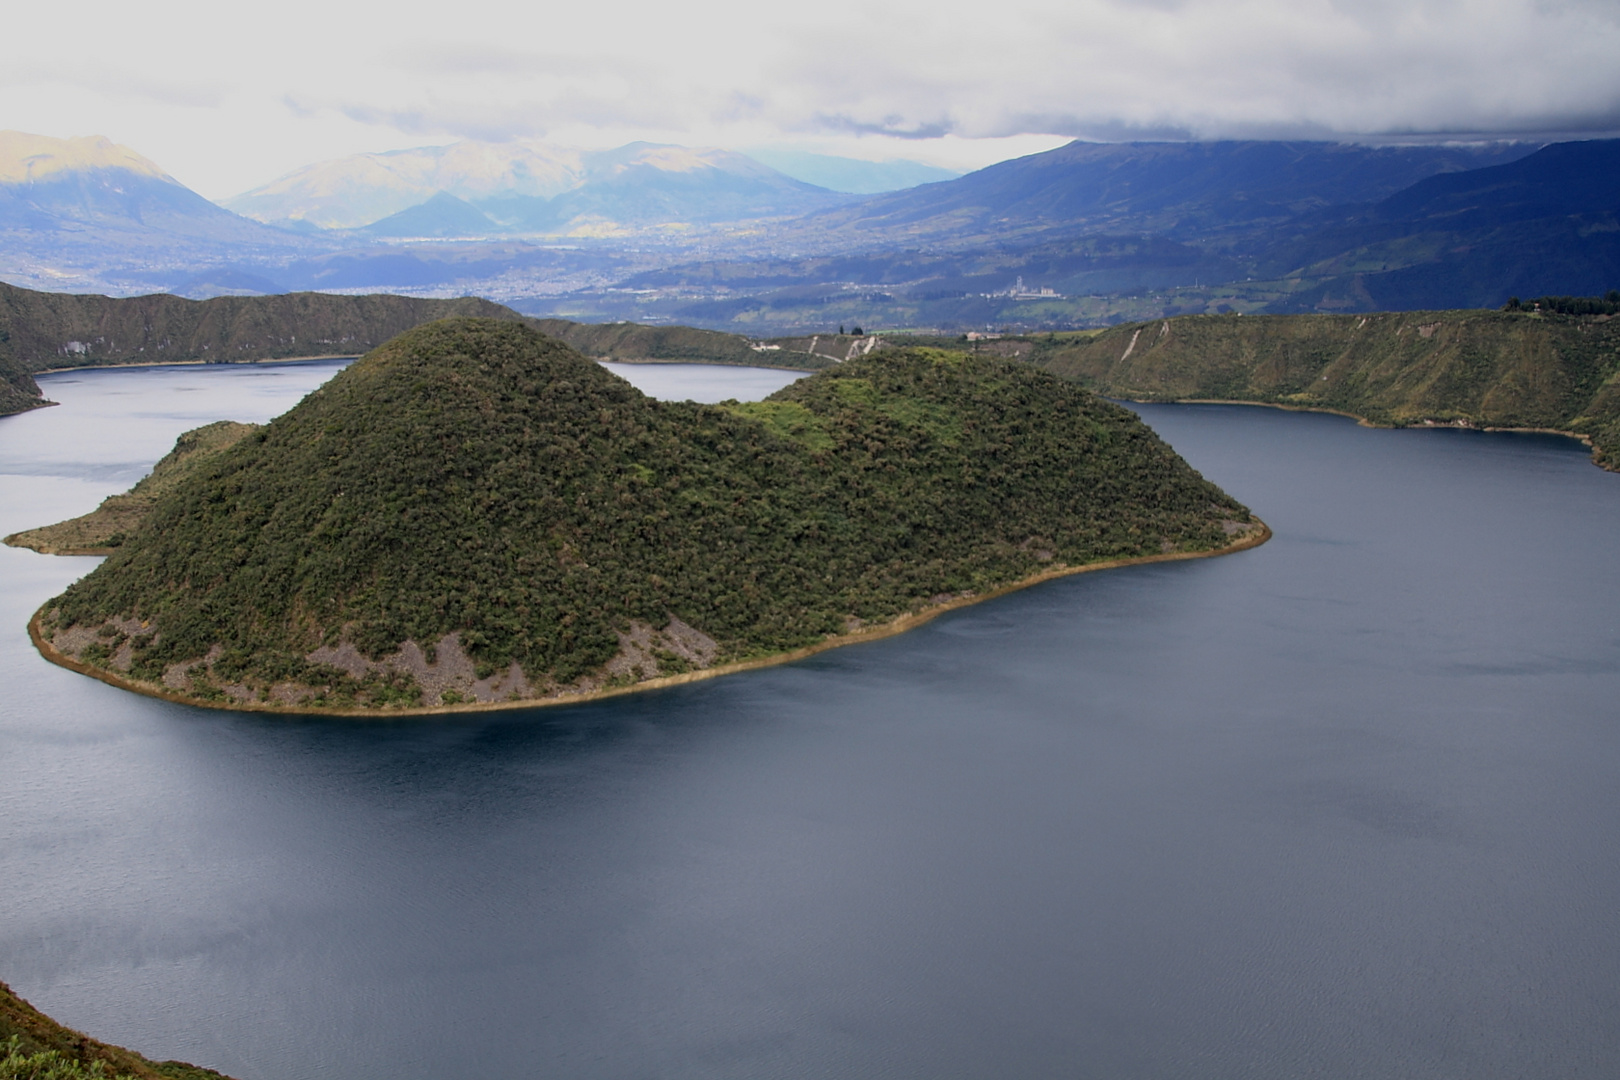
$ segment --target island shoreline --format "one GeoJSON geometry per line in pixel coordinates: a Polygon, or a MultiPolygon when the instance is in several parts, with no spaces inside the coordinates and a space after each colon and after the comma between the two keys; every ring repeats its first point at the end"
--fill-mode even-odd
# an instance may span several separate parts
{"type": "Polygon", "coordinates": [[[806,375],[816,374],[820,369],[814,369],[755,362],[737,362],[717,360],[648,358],[630,359],[608,356],[594,356],[590,358],[601,364],[620,364],[638,366],[674,365],[755,368],[760,370],[801,372],[806,375]]]}
{"type": "Polygon", "coordinates": [[[40,623],[47,607],[40,607],[28,621],[28,635],[42,657],[53,664],[133,693],[201,709],[292,716],[316,716],[384,720],[399,717],[441,716],[575,705],[693,683],[717,677],[794,662],[836,648],[897,636],[925,624],[945,613],[1013,593],[1052,580],[1090,572],[1139,565],[1209,558],[1251,549],[1267,542],[1274,536],[1269,526],[1255,517],[1259,528],[1220,548],[1196,552],[1172,552],[1049,569],[984,593],[963,596],[848,633],[830,636],[817,643],[789,651],[680,674],[659,677],[624,686],[609,687],[577,694],[512,701],[463,703],[395,709],[347,709],[300,707],[253,702],[204,702],[143,681],[127,679],[111,671],[85,664],[60,652],[44,638],[40,623]]]}
{"type": "Polygon", "coordinates": [[[1497,433],[1546,434],[1569,438],[1582,444],[1593,452],[1592,464],[1607,471],[1620,471],[1620,464],[1612,465],[1596,458],[1597,449],[1589,435],[1558,428],[1479,425],[1471,421],[1465,424],[1430,422],[1391,424],[1378,423],[1358,414],[1327,407],[1236,399],[1175,398],[1135,398],[1102,394],[1114,400],[1134,404],[1170,404],[1187,405],[1196,404],[1233,405],[1272,408],[1281,410],[1335,415],[1355,420],[1359,426],[1381,430],[1446,430],[1497,433]]]}
{"type": "Polygon", "coordinates": [[[293,357],[238,360],[162,360],[129,362],[110,364],[87,364],[44,369],[30,372],[32,376],[46,375],[95,370],[135,369],[165,366],[246,366],[264,364],[302,363],[341,359],[357,360],[361,354],[351,353],[342,353],[293,357]]]}

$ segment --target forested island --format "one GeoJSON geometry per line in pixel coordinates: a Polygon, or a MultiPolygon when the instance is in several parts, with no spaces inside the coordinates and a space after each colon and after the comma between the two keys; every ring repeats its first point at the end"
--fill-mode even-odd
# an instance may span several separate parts
{"type": "Polygon", "coordinates": [[[1198,475],[1132,414],[1076,385],[1015,361],[928,349],[885,349],[801,380],[760,403],[712,406],[654,401],[570,347],[511,320],[450,319],[415,328],[367,355],[279,419],[175,460],[193,459],[172,482],[154,476],[146,506],[101,566],[39,611],[31,628],[49,658],[134,690],[217,707],[345,712],[410,711],[576,700],[751,666],[904,629],[933,613],[1046,577],[1125,562],[1195,557],[1255,545],[1269,534],[1245,508],[1198,475]]]}

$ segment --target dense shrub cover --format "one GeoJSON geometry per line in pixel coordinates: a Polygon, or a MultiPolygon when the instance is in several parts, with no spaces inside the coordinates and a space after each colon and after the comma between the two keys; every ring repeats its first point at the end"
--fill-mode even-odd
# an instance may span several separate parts
{"type": "Polygon", "coordinates": [[[1528,302],[1523,302],[1517,297],[1510,298],[1501,310],[1510,312],[1537,311],[1552,314],[1579,315],[1612,315],[1620,313],[1620,290],[1611,289],[1603,296],[1586,297],[1576,296],[1544,296],[1528,302]]]}
{"type": "MultiPolygon", "coordinates": [[[[718,641],[721,661],[774,653],[818,641],[859,621],[886,620],[944,595],[1005,585],[1048,566],[1224,546],[1223,521],[1249,521],[1248,512],[1193,471],[1131,413],[1029,365],[930,350],[882,351],[801,381],[761,403],[714,406],[654,401],[568,347],[513,322],[456,318],[414,329],[373,352],[279,419],[215,457],[158,501],[146,523],[99,568],[54,601],[56,627],[132,616],[148,624],[134,639],[134,676],[156,680],[167,666],[224,646],[218,669],[249,684],[312,678],[304,655],[345,635],[372,657],[451,633],[486,667],[518,661],[534,684],[566,685],[609,661],[632,620],[660,627],[676,616],[718,641]]],[[[381,685],[358,695],[375,703],[402,699],[381,685]]]]}

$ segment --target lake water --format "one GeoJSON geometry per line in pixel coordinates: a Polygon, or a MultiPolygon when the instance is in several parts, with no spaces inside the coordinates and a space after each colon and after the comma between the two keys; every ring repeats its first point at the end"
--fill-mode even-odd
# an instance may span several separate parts
{"type": "MultiPolygon", "coordinates": [[[[1620,477],[1591,467],[1578,444],[1552,437],[1368,430],[1340,418],[1239,407],[1152,406],[1139,410],[1186,458],[1267,520],[1276,539],[1233,557],[1084,574],[950,614],[908,635],[704,684],[567,709],[389,722],[221,714],[132,696],[42,662],[27,643],[26,617],[95,561],[0,551],[0,978],[63,1021],[153,1056],[197,1060],[249,1080],[529,1077],[600,1078],[1608,1078],[1620,1071],[1620,477]]],[[[90,372],[41,379],[62,406],[0,421],[0,533],[79,514],[134,481],[185,429],[216,418],[266,419],[337,369],[309,364],[90,372]]],[[[678,396],[754,396],[779,383],[723,368],[678,396]]]]}

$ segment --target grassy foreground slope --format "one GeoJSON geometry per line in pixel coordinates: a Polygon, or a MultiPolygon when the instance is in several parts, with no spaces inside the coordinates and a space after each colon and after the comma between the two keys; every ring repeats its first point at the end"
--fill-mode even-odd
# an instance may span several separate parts
{"type": "Polygon", "coordinates": [[[214,456],[157,501],[148,518],[101,566],[43,609],[35,630],[47,656],[128,686],[185,700],[270,708],[362,709],[565,698],[788,652],[1051,572],[1112,560],[1203,554],[1257,541],[1265,530],[1245,509],[1199,476],[1131,413],[1027,364],[926,350],[885,350],[802,380],[761,403],[715,406],[654,401],[577,352],[518,323],[456,318],[414,329],[374,351],[275,421],[214,456]]]}
{"type": "Polygon", "coordinates": [[[0,982],[0,1080],[146,1080],[229,1080],[220,1073],[180,1061],[154,1062],[123,1048],[103,1043],[56,1023],[0,982]]]}
{"type": "Polygon", "coordinates": [[[1588,436],[1597,462],[1611,468],[1620,462],[1620,319],[1467,310],[1346,315],[1248,316],[1187,316],[1120,326],[1090,338],[1038,340],[1028,359],[1044,368],[1106,394],[1141,400],[1209,399],[1243,401],[1342,411],[1382,425],[1453,424],[1461,426],[1552,429],[1588,436]]]}

